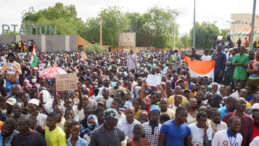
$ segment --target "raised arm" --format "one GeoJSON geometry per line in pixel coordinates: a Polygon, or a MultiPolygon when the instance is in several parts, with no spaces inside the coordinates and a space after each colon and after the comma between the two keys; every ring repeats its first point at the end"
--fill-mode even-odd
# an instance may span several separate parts
{"type": "Polygon", "coordinates": [[[77,107],[79,111],[80,110],[82,109],[82,96],[81,87],[78,83],[78,87],[77,85],[78,89],[77,90],[79,94],[79,103],[77,107]]]}
{"type": "Polygon", "coordinates": [[[145,82],[142,83],[142,88],[141,89],[139,98],[140,98],[141,105],[145,104],[144,103],[144,99],[143,101],[144,97],[144,92],[147,87],[147,83],[145,82]]]}

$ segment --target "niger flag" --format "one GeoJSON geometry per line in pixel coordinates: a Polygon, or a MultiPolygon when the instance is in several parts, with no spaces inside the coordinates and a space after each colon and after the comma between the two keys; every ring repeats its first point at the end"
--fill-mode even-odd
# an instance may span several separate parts
{"type": "Polygon", "coordinates": [[[206,76],[210,78],[214,79],[214,72],[215,60],[206,61],[194,60],[193,58],[193,60],[189,57],[185,56],[185,58],[184,59],[189,68],[191,77],[196,77],[200,76],[202,77],[206,76]]]}

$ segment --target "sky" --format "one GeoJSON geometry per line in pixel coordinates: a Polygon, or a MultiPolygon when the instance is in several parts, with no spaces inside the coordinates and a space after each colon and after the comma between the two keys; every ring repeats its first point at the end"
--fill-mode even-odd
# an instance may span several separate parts
{"type": "MultiPolygon", "coordinates": [[[[11,25],[12,24],[16,24],[20,25],[21,23],[22,12],[32,7],[37,11],[46,8],[50,6],[54,6],[55,3],[60,2],[66,5],[75,5],[77,10],[78,16],[84,21],[88,18],[92,17],[96,17],[101,10],[110,6],[120,6],[124,12],[135,12],[144,13],[150,8],[156,5],[162,8],[166,8],[168,7],[176,10],[180,13],[176,21],[179,26],[179,31],[180,35],[182,35],[190,32],[190,30],[193,26],[193,14],[194,0],[0,0],[1,4],[0,13],[0,25],[5,24],[11,25]]],[[[252,13],[253,7],[253,0],[196,0],[196,21],[199,22],[207,21],[212,22],[217,21],[216,25],[220,28],[229,28],[230,24],[226,21],[231,21],[231,13],[252,13]]],[[[258,3],[256,11],[259,15],[259,7],[258,3]]],[[[0,33],[2,30],[0,28],[0,33]]]]}

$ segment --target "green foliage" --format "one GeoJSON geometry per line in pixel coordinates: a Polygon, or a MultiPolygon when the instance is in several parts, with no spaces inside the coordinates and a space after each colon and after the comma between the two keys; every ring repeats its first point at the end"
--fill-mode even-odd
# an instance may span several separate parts
{"type": "MultiPolygon", "coordinates": [[[[213,44],[214,37],[218,35],[219,34],[219,30],[217,26],[213,23],[207,22],[202,22],[201,24],[197,22],[196,23],[196,29],[195,33],[196,39],[195,38],[196,43],[195,44],[196,48],[210,48],[213,44]]],[[[193,35],[192,30],[190,31],[191,41],[193,40],[193,35]]]]}
{"type": "Polygon", "coordinates": [[[102,18],[103,44],[106,45],[116,46],[118,42],[118,33],[125,32],[129,27],[129,20],[125,14],[122,11],[120,7],[113,6],[115,7],[108,7],[107,9],[103,9],[98,16],[99,17],[93,18],[91,18],[86,21],[86,26],[84,38],[91,42],[92,41],[99,42],[100,40],[100,15],[102,18]]]}
{"type": "Polygon", "coordinates": [[[230,29],[221,29],[219,35],[224,37],[223,38],[226,42],[227,38],[227,34],[229,30],[230,29]]]}
{"type": "MultiPolygon", "coordinates": [[[[84,22],[79,18],[77,18],[77,12],[74,5],[66,6],[65,6],[61,3],[57,3],[52,7],[48,7],[47,9],[39,10],[37,13],[31,6],[28,11],[24,11],[22,15],[22,20],[23,24],[27,25],[30,24],[37,24],[38,28],[41,25],[52,25],[52,26],[56,25],[57,31],[56,35],[78,35],[76,34],[82,35],[85,27],[84,22]]],[[[29,32],[29,29],[25,31],[29,32]]]]}
{"type": "Polygon", "coordinates": [[[102,53],[104,51],[103,47],[98,44],[90,44],[87,46],[85,46],[79,49],[89,54],[96,53],[102,53]]]}

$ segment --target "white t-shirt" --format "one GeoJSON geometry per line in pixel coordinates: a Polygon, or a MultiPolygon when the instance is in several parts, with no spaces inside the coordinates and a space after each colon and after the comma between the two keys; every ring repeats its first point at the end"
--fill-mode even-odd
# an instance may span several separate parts
{"type": "Polygon", "coordinates": [[[255,137],[251,143],[250,142],[250,146],[259,146],[259,137],[255,137]]]}
{"type": "Polygon", "coordinates": [[[232,143],[232,145],[237,146],[241,146],[243,137],[241,137],[243,136],[239,133],[236,134],[236,140],[233,136],[230,138],[228,138],[227,130],[224,130],[216,132],[213,138],[211,145],[214,146],[231,146],[232,143]],[[230,142],[231,139],[231,143],[230,142]]]}
{"type": "Polygon", "coordinates": [[[208,56],[204,55],[201,57],[202,62],[203,61],[207,61],[211,60],[211,56],[207,55],[208,56]]]}
{"type": "MultiPolygon", "coordinates": [[[[197,146],[203,146],[203,140],[204,130],[203,128],[199,128],[197,127],[197,123],[193,123],[189,125],[189,126],[191,130],[191,141],[192,145],[197,146]]],[[[208,140],[211,141],[212,139],[212,129],[209,127],[206,132],[207,134],[208,140]]]]}

